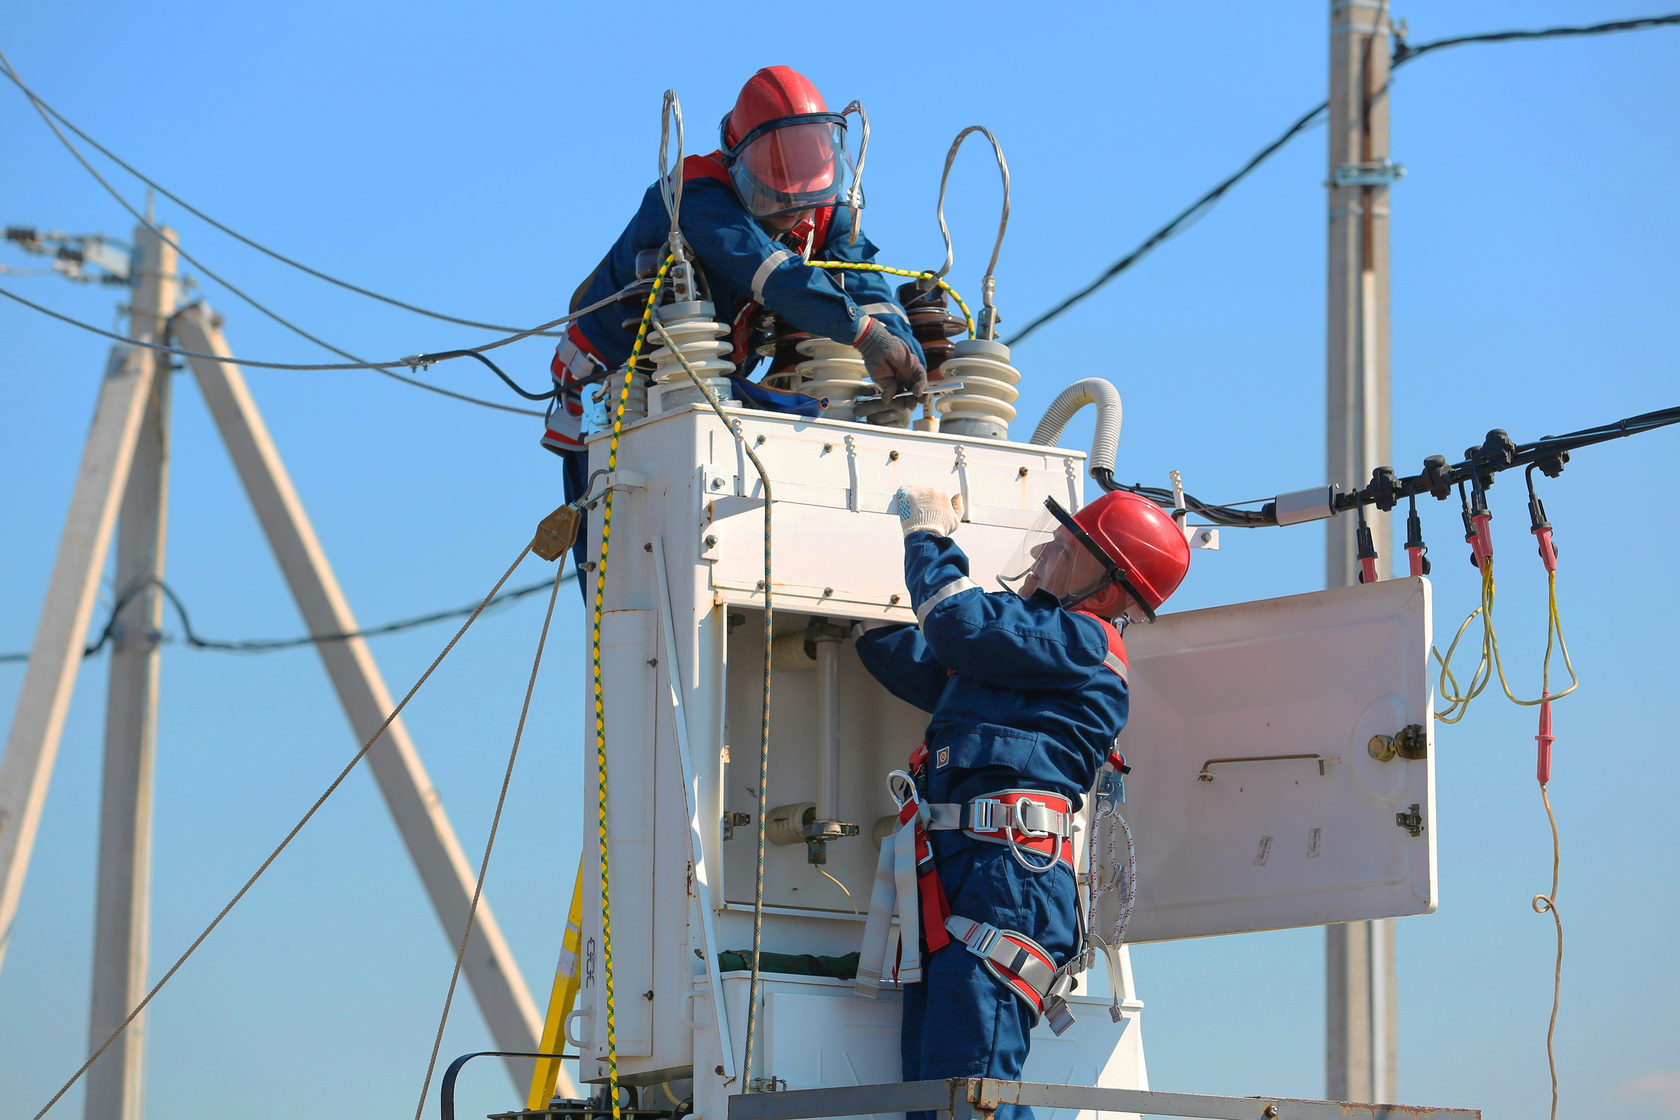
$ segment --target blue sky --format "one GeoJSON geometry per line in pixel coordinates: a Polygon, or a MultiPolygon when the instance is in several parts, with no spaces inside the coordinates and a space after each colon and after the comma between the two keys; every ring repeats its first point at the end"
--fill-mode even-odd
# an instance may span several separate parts
{"type": "MultiPolygon", "coordinates": [[[[943,256],[933,208],[945,147],[963,125],[989,125],[1010,157],[1014,211],[997,276],[1006,333],[1084,283],[1326,95],[1327,5],[1070,7],[853,5],[823,20],[771,7],[298,4],[279,7],[182,3],[163,10],[107,3],[23,6],[8,16],[0,47],[41,95],[102,142],[226,224],[323,270],[417,304],[492,322],[532,324],[554,317],[655,174],[661,92],[677,88],[699,151],[745,76],[766,63],[803,68],[836,104],[862,97],[872,118],[867,225],[886,262],[921,269],[943,256]]],[[[1455,48],[1408,66],[1393,87],[1393,155],[1409,169],[1393,196],[1393,448],[1403,474],[1434,452],[1454,459],[1495,426],[1524,441],[1675,404],[1680,219],[1666,200],[1680,167],[1678,31],[1661,30],[1599,39],[1455,48]]],[[[1675,521],[1668,508],[1679,433],[1665,431],[1584,451],[1543,492],[1561,550],[1559,605],[1583,687],[1558,707],[1554,801],[1563,835],[1564,1001],[1557,1031],[1564,1116],[1680,1117],[1671,942],[1679,861],[1668,825],[1680,761],[1672,746],[1675,521]]],[[[413,1106],[453,960],[370,780],[355,776],[152,1007],[148,1101],[155,1116],[203,1114],[237,1099],[247,1115],[402,1113],[413,1106]]],[[[1019,348],[1025,424],[1078,376],[1107,376],[1126,400],[1119,475],[1160,485],[1175,466],[1201,497],[1238,502],[1323,481],[1325,133],[1317,128],[1279,154],[1184,235],[1019,348]]],[[[364,373],[248,372],[253,390],[357,615],[365,624],[477,600],[560,494],[557,464],[537,447],[537,422],[464,406],[364,373]]],[[[1402,1101],[1483,1108],[1490,1119],[1544,1114],[1553,932],[1528,901],[1550,884],[1549,835],[1533,777],[1533,713],[1487,695],[1438,737],[1440,911],[1398,924],[1402,1101]]],[[[255,657],[200,652],[166,646],[159,738],[152,947],[154,976],[196,935],[356,748],[312,652],[255,657]]],[[[1185,1092],[1323,1094],[1323,932],[1310,929],[1141,948],[1135,954],[1152,1082],[1185,1092]]],[[[32,1115],[84,1057],[105,678],[98,659],[82,673],[0,987],[0,1113],[32,1115]]],[[[28,647],[108,344],[6,303],[0,478],[0,651],[28,647]]],[[[577,858],[581,642],[553,643],[486,889],[534,991],[545,992],[577,858]]],[[[290,637],[302,627],[193,386],[177,379],[167,574],[205,636],[290,637]]],[[[483,621],[409,710],[408,723],[471,859],[482,849],[541,614],[533,600],[483,621]]],[[[347,350],[383,358],[482,342],[483,334],[400,313],[287,270],[159,200],[187,249],[263,301],[347,350]]],[[[0,89],[0,222],[130,238],[133,225],[10,88],[0,89]]],[[[1174,602],[1193,607],[1309,591],[1322,584],[1322,528],[1227,532],[1174,602]]],[[[1519,693],[1537,692],[1545,593],[1515,482],[1493,488],[1501,645],[1519,693]]],[[[1397,4],[1413,39],[1651,14],[1660,10],[1593,3],[1397,4]]],[[[972,144],[956,164],[949,203],[958,289],[977,301],[999,200],[992,163],[972,144]]],[[[1436,566],[1436,633],[1453,629],[1477,597],[1453,508],[1423,509],[1436,566]]],[[[236,353],[276,361],[333,360],[206,281],[236,353]]],[[[81,320],[113,326],[118,291],[3,275],[0,284],[81,320]]],[[[434,627],[373,644],[389,685],[403,692],[448,638],[434,627]]],[[[489,1038],[470,1002],[457,1002],[443,1055],[483,1048],[489,1038]]],[[[467,1112],[510,1107],[505,1078],[487,1069],[462,1084],[467,1112]]],[[[431,371],[438,383],[507,400],[483,367],[457,362],[431,371]]],[[[536,339],[501,351],[510,373],[540,386],[548,347],[536,339]]],[[[0,710],[9,714],[24,672],[0,665],[0,710]]],[[[8,269],[41,263],[4,245],[8,269]]],[[[133,201],[143,189],[101,164],[133,201]]]]}

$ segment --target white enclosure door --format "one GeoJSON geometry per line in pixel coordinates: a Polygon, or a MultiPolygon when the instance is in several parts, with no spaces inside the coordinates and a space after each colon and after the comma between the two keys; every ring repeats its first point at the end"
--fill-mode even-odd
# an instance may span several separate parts
{"type": "MultiPolygon", "coordinates": [[[[1433,738],[1429,665],[1431,588],[1425,579],[1410,578],[1172,615],[1127,629],[1132,713],[1119,743],[1132,769],[1123,812],[1135,838],[1139,893],[1126,941],[1141,942],[1425,913],[1436,906],[1436,852],[1433,812],[1433,738]],[[1426,757],[1377,760],[1370,748],[1374,735],[1395,736],[1410,725],[1419,729],[1426,757]]],[[[1095,930],[1112,930],[1113,907],[1095,930]]],[[[1124,839],[1113,848],[1125,859],[1124,839]]]]}

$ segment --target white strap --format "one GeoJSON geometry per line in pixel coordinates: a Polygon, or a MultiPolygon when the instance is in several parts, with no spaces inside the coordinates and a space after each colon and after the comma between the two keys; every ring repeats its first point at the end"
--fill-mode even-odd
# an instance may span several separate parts
{"type": "Polygon", "coordinates": [[[855,986],[858,995],[874,998],[886,973],[891,974],[886,955],[893,948],[889,943],[895,890],[894,867],[894,851],[899,832],[883,837],[871,895],[869,911],[861,946],[855,986]]]}
{"type": "Polygon", "coordinates": [[[960,576],[937,590],[915,610],[918,625],[922,625],[930,612],[943,601],[957,594],[970,590],[982,590],[981,585],[966,576],[960,576]]]}
{"type": "MultiPolygon", "coordinates": [[[[899,916],[898,935],[899,951],[895,954],[898,970],[898,981],[902,984],[921,982],[922,977],[920,943],[919,889],[917,879],[915,827],[913,819],[910,824],[902,826],[895,835],[894,861],[897,908],[899,916]]],[[[884,972],[891,965],[883,963],[884,972]]]]}
{"type": "Polygon", "coordinates": [[[751,286],[753,299],[762,304],[764,300],[763,288],[772,272],[784,262],[793,258],[795,254],[788,248],[779,248],[763,260],[752,277],[751,286]]]}
{"type": "Polygon", "coordinates": [[[877,315],[890,315],[907,320],[906,314],[898,304],[890,302],[877,302],[859,306],[859,311],[864,314],[877,315]]]}

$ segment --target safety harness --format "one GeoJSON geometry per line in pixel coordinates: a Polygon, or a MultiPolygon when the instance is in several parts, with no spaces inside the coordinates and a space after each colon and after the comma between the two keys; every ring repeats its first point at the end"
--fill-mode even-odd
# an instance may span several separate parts
{"type": "MultiPolygon", "coordinates": [[[[1090,956],[1084,911],[1079,909],[1079,945],[1068,963],[1059,966],[1041,945],[1025,934],[951,913],[933,861],[929,832],[957,829],[978,840],[1007,846],[1013,858],[1030,872],[1045,873],[1062,863],[1075,872],[1073,837],[1078,826],[1070,799],[1051,791],[1007,788],[957,804],[924,803],[918,792],[926,787],[928,748],[924,742],[911,756],[908,769],[889,774],[889,789],[899,807],[897,830],[883,838],[857,974],[857,992],[872,998],[883,985],[913,983],[922,980],[918,934],[931,955],[955,940],[981,959],[992,974],[1060,1035],[1075,1021],[1066,1001],[1090,956]],[[891,926],[896,903],[899,927],[891,926]]],[[[1114,627],[1101,619],[1109,641],[1104,665],[1126,680],[1125,650],[1114,627]]],[[[1129,769],[1117,750],[1111,750],[1097,783],[1100,791],[1129,769]]],[[[1094,884],[1089,848],[1085,880],[1094,884]]]]}

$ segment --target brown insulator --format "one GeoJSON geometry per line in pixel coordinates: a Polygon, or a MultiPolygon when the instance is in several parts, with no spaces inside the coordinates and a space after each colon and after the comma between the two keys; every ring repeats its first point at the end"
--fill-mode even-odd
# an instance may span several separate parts
{"type": "Polygon", "coordinates": [[[807,358],[797,350],[798,345],[812,337],[810,333],[798,329],[784,319],[766,310],[761,310],[754,321],[754,333],[767,332],[769,337],[756,348],[758,353],[769,357],[768,369],[758,380],[770,387],[791,391],[796,390],[800,379],[795,372],[798,364],[807,358]]]}
{"type": "Polygon", "coordinates": [[[947,295],[943,289],[936,286],[924,292],[915,280],[899,286],[898,297],[907,314],[913,334],[923,348],[930,382],[941,380],[939,368],[951,354],[952,338],[967,331],[967,323],[963,317],[949,310],[947,295]]]}

